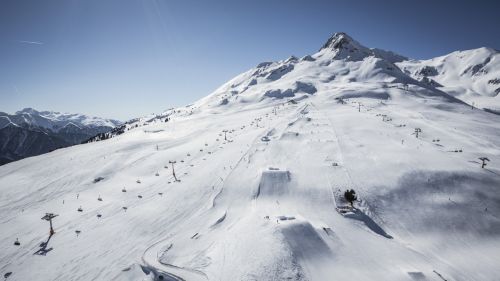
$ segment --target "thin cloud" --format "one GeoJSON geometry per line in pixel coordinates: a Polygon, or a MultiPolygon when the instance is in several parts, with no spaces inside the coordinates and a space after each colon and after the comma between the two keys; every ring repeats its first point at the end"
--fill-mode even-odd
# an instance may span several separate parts
{"type": "Polygon", "coordinates": [[[30,41],[20,40],[16,42],[27,44],[43,45],[45,43],[38,41],[30,41]]]}

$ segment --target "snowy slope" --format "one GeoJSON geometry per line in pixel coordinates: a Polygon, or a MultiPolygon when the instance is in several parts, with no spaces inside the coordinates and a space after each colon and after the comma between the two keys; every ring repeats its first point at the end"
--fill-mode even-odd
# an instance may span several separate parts
{"type": "Polygon", "coordinates": [[[400,59],[397,55],[366,48],[344,34],[335,34],[320,51],[310,56],[263,64],[236,77],[205,98],[189,106],[172,110],[157,117],[133,120],[125,132],[107,140],[67,148],[5,165],[0,168],[0,274],[11,272],[8,280],[494,280],[499,276],[500,222],[500,116],[476,109],[407,75],[396,64],[400,59]],[[346,188],[354,188],[360,198],[351,211],[341,195],[346,188]],[[54,220],[55,233],[48,242],[48,223],[40,219],[47,211],[59,214],[54,220]],[[478,157],[487,157],[491,160],[483,170],[478,157]],[[175,178],[169,161],[175,161],[175,178]],[[12,245],[17,237],[22,245],[12,245]],[[415,128],[422,129],[417,139],[415,128]]]}
{"type": "Polygon", "coordinates": [[[492,109],[496,111],[500,111],[500,55],[499,51],[489,48],[479,48],[474,50],[459,51],[443,56],[424,61],[413,60],[403,61],[398,64],[403,70],[416,79],[425,81],[454,96],[463,100],[468,103],[480,108],[485,108],[492,109]]]}
{"type": "Polygon", "coordinates": [[[279,99],[294,98],[300,100],[311,96],[318,92],[328,93],[333,92],[341,93],[336,97],[361,97],[390,98],[385,89],[390,86],[403,88],[405,84],[414,90],[407,93],[411,95],[440,96],[452,102],[460,101],[435,88],[417,80],[404,73],[395,63],[406,58],[390,52],[365,47],[344,33],[337,33],[315,54],[299,59],[293,56],[283,61],[263,63],[229,81],[210,95],[194,104],[192,110],[217,107],[221,110],[225,110],[224,106],[230,104],[246,107],[250,104],[257,104],[272,103],[279,99]],[[364,88],[370,89],[369,93],[364,88]]]}

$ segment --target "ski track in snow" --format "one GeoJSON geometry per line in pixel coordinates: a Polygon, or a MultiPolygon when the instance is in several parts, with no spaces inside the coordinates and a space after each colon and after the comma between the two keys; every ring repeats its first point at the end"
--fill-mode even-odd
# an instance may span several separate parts
{"type": "MultiPolygon", "coordinates": [[[[198,145],[203,151],[194,152],[192,147],[190,156],[183,156],[184,163],[177,162],[176,173],[182,182],[175,183],[169,167],[166,169],[157,164],[160,176],[154,177],[155,169],[150,169],[150,180],[143,176],[137,177],[143,179],[140,184],[134,182],[135,177],[130,175],[126,197],[128,193],[141,194],[143,199],[133,200],[126,204],[130,208],[125,212],[119,209],[111,210],[109,205],[85,212],[82,218],[85,222],[92,220],[97,212],[102,212],[111,219],[116,216],[127,214],[149,202],[168,195],[159,196],[158,192],[164,188],[166,182],[170,182],[170,186],[189,186],[183,182],[188,180],[193,170],[211,160],[202,160],[225,153],[228,148],[233,147],[231,154],[239,155],[229,164],[225,164],[206,186],[210,192],[202,192],[199,201],[200,209],[191,214],[187,213],[172,217],[179,232],[170,234],[147,247],[138,263],[143,265],[144,278],[171,280],[207,280],[218,279],[227,280],[232,277],[217,274],[212,270],[204,271],[203,266],[197,269],[176,265],[175,258],[172,263],[161,260],[165,253],[168,261],[169,251],[176,251],[176,237],[186,229],[192,229],[197,235],[189,235],[188,239],[203,239],[226,225],[226,231],[231,232],[231,228],[240,227],[239,216],[246,216],[249,223],[258,224],[255,220],[263,220],[277,240],[281,249],[276,251],[285,255],[292,255],[291,264],[283,266],[298,280],[325,278],[329,273],[329,268],[320,265],[325,261],[336,256],[335,251],[344,251],[349,239],[344,238],[346,233],[356,232],[359,240],[383,239],[387,230],[393,235],[393,229],[385,226],[383,231],[379,224],[385,224],[380,216],[372,211],[364,198],[365,194],[372,191],[363,187],[363,183],[353,181],[348,160],[344,154],[345,144],[353,141],[339,137],[338,123],[343,121],[333,119],[323,109],[325,105],[319,106],[314,103],[307,103],[301,106],[293,105],[283,105],[280,113],[276,115],[267,113],[269,121],[263,117],[258,128],[238,130],[229,135],[234,140],[221,145],[217,143],[206,146],[202,142],[198,145]],[[242,171],[255,167],[256,164],[270,175],[289,171],[290,181],[286,183],[280,180],[267,187],[269,183],[261,182],[263,189],[256,196],[250,191],[246,200],[240,189],[232,191],[234,182],[238,182],[242,171]],[[325,176],[325,192],[317,188],[318,196],[308,192],[312,197],[301,203],[297,200],[305,190],[299,188],[297,171],[292,163],[301,163],[305,170],[316,170],[315,166],[330,170],[325,176]],[[357,211],[351,213],[340,215],[334,210],[345,203],[341,197],[344,188],[356,188],[362,199],[357,211]],[[284,162],[292,161],[290,167],[273,163],[276,159],[263,166],[260,164],[267,154],[291,157],[284,162]],[[295,155],[297,145],[308,147],[308,160],[316,163],[304,163],[300,155],[295,155]],[[324,209],[322,203],[317,207],[300,207],[309,200],[327,202],[328,209],[324,209]],[[251,130],[254,136],[243,145],[238,147],[241,136],[247,134],[244,130],[251,130]],[[312,242],[307,242],[303,239],[292,242],[303,235],[307,235],[312,242]],[[269,136],[269,142],[262,141],[264,136],[269,136]],[[310,151],[319,144],[323,147],[310,151]],[[325,213],[330,219],[323,221],[325,213]],[[251,202],[246,208],[244,201],[251,202]],[[291,149],[290,154],[282,149],[291,149]],[[280,190],[284,185],[288,190],[280,190]],[[165,252],[168,245],[173,246],[165,252]],[[322,158],[316,160],[316,154],[322,158]],[[309,245],[304,249],[302,244],[309,245]],[[331,166],[335,162],[339,166],[331,166]],[[142,185],[149,186],[145,190],[142,185]]],[[[403,240],[391,242],[392,246],[411,260],[420,260],[428,270],[421,273],[412,272],[409,276],[424,276],[429,280],[439,275],[429,273],[433,270],[450,274],[460,274],[458,270],[433,254],[430,256],[411,247],[403,240]],[[447,269],[437,268],[432,264],[440,264],[447,269]]],[[[49,197],[40,197],[34,201],[26,194],[3,207],[4,212],[19,212],[18,208],[28,201],[35,202],[23,207],[27,209],[33,208],[42,214],[39,205],[51,197],[64,198],[74,206],[85,203],[72,202],[61,188],[56,194],[50,188],[58,184],[69,186],[64,181],[68,175],[63,175],[39,186],[36,191],[49,197]]],[[[157,154],[183,145],[191,137],[185,137],[170,143],[157,151],[152,148],[155,141],[148,141],[146,145],[133,145],[131,149],[140,150],[151,149],[145,155],[127,162],[125,166],[117,167],[116,173],[126,173],[132,168],[139,167],[157,154]]],[[[56,240],[68,230],[76,227],[75,223],[55,218],[57,232],[49,244],[56,240]]],[[[25,254],[21,255],[15,254],[10,262],[2,266],[3,272],[13,267],[16,259],[34,260],[25,254]]],[[[16,218],[10,217],[2,217],[2,225],[16,223],[16,218]]],[[[348,105],[336,105],[334,110],[356,111],[348,105]]],[[[38,249],[37,245],[26,249],[22,250],[32,254],[38,249]]],[[[132,274],[133,270],[121,272],[117,280],[130,277],[124,277],[126,273],[132,274]]],[[[89,182],[85,187],[92,189],[102,183],[91,183],[88,177],[89,182]]],[[[112,272],[102,268],[98,276],[106,276],[112,272]]],[[[379,117],[361,112],[367,118],[374,119],[379,117]]],[[[24,243],[30,244],[39,239],[26,240],[21,238],[24,243]]],[[[104,183],[114,174],[110,172],[105,175],[104,183]]],[[[212,240],[211,247],[219,247],[217,240],[212,240]]],[[[228,242],[224,242],[223,252],[227,252],[228,242]]],[[[181,238],[179,243],[184,247],[188,245],[181,238]]],[[[56,254],[53,249],[44,259],[56,254]]],[[[113,197],[105,194],[104,201],[113,197]]],[[[80,188],[79,193],[90,192],[80,188]]],[[[117,185],[116,193],[120,193],[119,189],[121,185],[117,185]]],[[[81,275],[80,279],[85,280],[87,275],[81,275]]],[[[87,194],[79,195],[88,199],[87,194]]],[[[66,247],[61,243],[57,248],[66,247]]],[[[227,257],[223,258],[227,264],[227,257]]],[[[65,241],[70,244],[75,242],[65,241]]]]}

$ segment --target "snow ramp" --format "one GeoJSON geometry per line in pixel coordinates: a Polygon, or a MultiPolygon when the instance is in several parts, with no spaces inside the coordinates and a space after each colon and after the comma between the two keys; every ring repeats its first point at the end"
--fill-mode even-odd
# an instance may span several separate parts
{"type": "Polygon", "coordinates": [[[289,183],[291,179],[290,172],[286,170],[281,170],[274,168],[270,168],[270,170],[263,171],[261,178],[255,198],[264,197],[279,197],[285,195],[289,193],[289,183]]]}
{"type": "Polygon", "coordinates": [[[295,257],[302,259],[306,259],[310,260],[321,257],[327,257],[331,255],[329,247],[316,230],[308,221],[299,221],[283,224],[281,227],[281,231],[284,237],[295,257]]]}
{"type": "Polygon", "coordinates": [[[309,222],[305,220],[299,219],[280,223],[279,228],[284,240],[285,245],[289,250],[293,259],[300,268],[304,275],[304,280],[331,280],[331,265],[335,257],[326,241],[321,236],[317,229],[309,222]]]}

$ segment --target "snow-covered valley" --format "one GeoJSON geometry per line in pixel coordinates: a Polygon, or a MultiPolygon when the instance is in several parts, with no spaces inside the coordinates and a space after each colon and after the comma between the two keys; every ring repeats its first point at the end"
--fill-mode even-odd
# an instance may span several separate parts
{"type": "Polygon", "coordinates": [[[205,98],[189,106],[168,111],[168,122],[160,116],[107,140],[67,148],[0,166],[0,273],[8,280],[447,280],[498,280],[500,271],[500,115],[474,108],[460,100],[411,77],[398,68],[400,58],[394,54],[364,47],[344,34],[337,34],[315,55],[263,64],[236,77],[205,98]],[[359,198],[351,209],[342,194],[347,189],[354,189],[359,198]],[[41,218],[48,212],[58,214],[53,220],[55,234],[49,237],[49,223],[41,218]],[[481,157],[491,160],[482,168],[481,157]]]}

